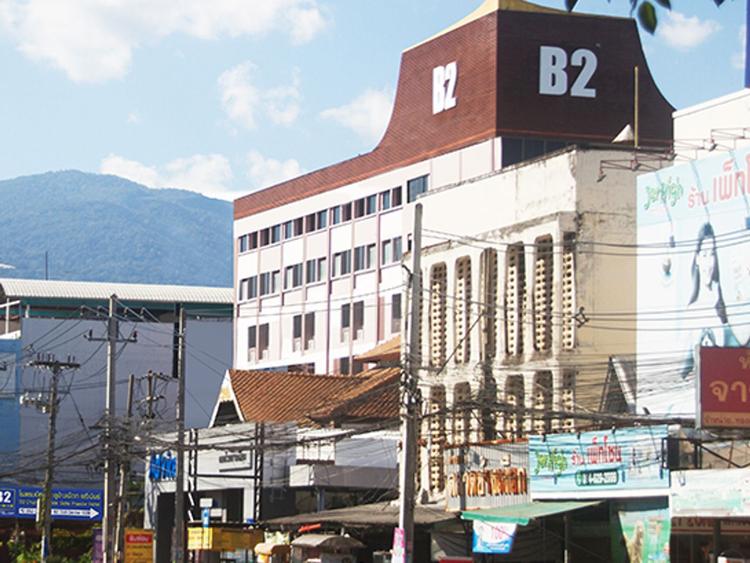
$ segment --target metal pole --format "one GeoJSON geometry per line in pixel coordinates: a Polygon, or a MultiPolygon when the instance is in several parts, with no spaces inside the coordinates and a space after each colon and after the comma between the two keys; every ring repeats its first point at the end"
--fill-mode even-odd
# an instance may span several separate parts
{"type": "MultiPolygon", "coordinates": [[[[129,480],[130,468],[130,460],[127,446],[125,446],[123,453],[123,458],[120,463],[119,488],[117,500],[117,516],[115,532],[115,555],[118,560],[124,560],[124,539],[125,521],[127,506],[127,485],[129,480]]],[[[127,409],[126,426],[127,431],[126,436],[127,443],[130,443],[132,433],[131,422],[132,416],[135,375],[131,374],[128,381],[127,409]]]]}
{"type": "Polygon", "coordinates": [[[114,563],[114,548],[113,534],[115,505],[115,466],[112,449],[112,440],[113,420],[115,415],[116,401],[116,348],[119,325],[116,315],[117,297],[113,294],[109,300],[109,307],[107,341],[107,370],[105,408],[104,416],[105,428],[104,491],[104,511],[102,529],[104,563],[114,563]]]}
{"type": "Polygon", "coordinates": [[[58,378],[60,371],[60,367],[54,365],[51,369],[51,388],[49,404],[49,424],[47,454],[47,462],[41,509],[42,513],[43,531],[41,546],[41,557],[42,563],[46,563],[52,552],[51,546],[52,538],[52,514],[51,510],[52,498],[52,486],[54,475],[54,463],[56,428],[57,405],[58,399],[58,378]]]}
{"type": "Polygon", "coordinates": [[[403,389],[402,414],[402,425],[403,439],[399,481],[399,527],[403,530],[405,545],[405,563],[411,563],[413,559],[414,535],[414,516],[417,426],[419,413],[418,408],[419,404],[418,373],[420,358],[419,328],[420,324],[420,306],[422,297],[421,256],[422,204],[415,205],[411,276],[411,305],[408,346],[406,347],[405,376],[405,389],[403,389]]]}
{"type": "Polygon", "coordinates": [[[185,312],[183,306],[178,304],[178,346],[177,365],[178,391],[176,411],[177,433],[177,459],[175,489],[175,524],[173,558],[174,563],[185,563],[185,517],[184,494],[184,478],[185,468],[184,451],[185,429],[185,348],[185,312]]]}

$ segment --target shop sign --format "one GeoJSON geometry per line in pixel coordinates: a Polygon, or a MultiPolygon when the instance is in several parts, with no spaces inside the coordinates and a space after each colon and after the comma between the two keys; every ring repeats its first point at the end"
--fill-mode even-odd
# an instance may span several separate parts
{"type": "Polygon", "coordinates": [[[528,446],[524,442],[478,446],[472,446],[461,449],[456,448],[448,450],[446,454],[446,510],[470,510],[503,506],[528,502],[528,446]]]}
{"type": "Polygon", "coordinates": [[[124,559],[124,563],[151,563],[153,560],[153,531],[144,529],[128,528],[125,531],[125,540],[124,544],[125,550],[124,559]]]}
{"type": "Polygon", "coordinates": [[[171,451],[161,453],[152,453],[149,460],[149,479],[152,481],[176,480],[177,461],[171,451]]]}
{"type": "Polygon", "coordinates": [[[249,530],[212,527],[190,527],[188,530],[188,550],[221,551],[251,550],[259,543],[263,542],[263,533],[258,530],[249,530]]]}
{"type": "Polygon", "coordinates": [[[662,441],[668,436],[668,427],[664,425],[655,426],[542,436],[529,437],[529,479],[530,495],[532,499],[597,498],[609,498],[629,496],[654,496],[667,495],[669,488],[669,471],[663,467],[662,441]]]}
{"type": "Polygon", "coordinates": [[[484,522],[480,520],[473,520],[473,537],[472,550],[474,553],[493,554],[507,554],[511,553],[517,525],[508,523],[484,522]]]}
{"type": "Polygon", "coordinates": [[[750,517],[750,469],[723,469],[719,470],[694,470],[673,472],[670,494],[670,505],[673,517],[706,517],[713,518],[750,517]]]}
{"type": "Polygon", "coordinates": [[[392,554],[392,563],[405,563],[407,558],[406,555],[406,540],[405,529],[396,526],[393,533],[392,554]]]}
{"type": "Polygon", "coordinates": [[[670,559],[670,524],[669,511],[666,501],[658,500],[650,501],[627,501],[611,502],[610,507],[611,537],[612,559],[613,563],[623,563],[643,561],[668,563],[670,559]]]}
{"type": "MultiPolygon", "coordinates": [[[[672,517],[671,533],[679,535],[712,535],[713,533],[715,519],[710,518],[692,517],[672,517]]],[[[727,519],[721,521],[721,532],[722,536],[733,535],[750,536],[750,521],[744,520],[733,520],[727,519]]]]}
{"type": "Polygon", "coordinates": [[[750,350],[745,348],[727,347],[700,347],[697,353],[699,360],[698,368],[697,399],[697,423],[704,428],[750,428],[750,350]]]}

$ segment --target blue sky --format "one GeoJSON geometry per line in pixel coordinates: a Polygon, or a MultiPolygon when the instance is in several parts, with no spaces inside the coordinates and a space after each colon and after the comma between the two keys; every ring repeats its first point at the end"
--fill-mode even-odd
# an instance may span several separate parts
{"type": "MultiPolygon", "coordinates": [[[[4,71],[0,86],[0,178],[71,168],[117,174],[154,187],[182,187],[229,200],[268,184],[372,150],[385,126],[390,111],[402,50],[431,36],[472,11],[480,0],[179,0],[0,0],[0,66],[4,71]]],[[[679,109],[743,87],[745,1],[728,0],[718,9],[711,0],[673,0],[673,13],[659,10],[660,26],[654,37],[641,31],[648,63],[662,92],[679,109]]],[[[628,15],[628,0],[581,0],[576,11],[628,15]]],[[[537,2],[562,9],[564,0],[544,0],[537,2]]]]}

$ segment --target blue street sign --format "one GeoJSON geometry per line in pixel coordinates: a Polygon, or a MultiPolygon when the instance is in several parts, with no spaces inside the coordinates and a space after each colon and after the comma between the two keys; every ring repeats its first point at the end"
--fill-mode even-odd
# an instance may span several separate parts
{"type": "MultiPolygon", "coordinates": [[[[101,521],[103,512],[103,489],[73,489],[53,488],[51,510],[53,520],[70,520],[101,521]]],[[[42,495],[42,487],[20,487],[0,484],[0,517],[11,518],[23,518],[32,519],[36,518],[37,508],[37,499],[42,495]]]]}

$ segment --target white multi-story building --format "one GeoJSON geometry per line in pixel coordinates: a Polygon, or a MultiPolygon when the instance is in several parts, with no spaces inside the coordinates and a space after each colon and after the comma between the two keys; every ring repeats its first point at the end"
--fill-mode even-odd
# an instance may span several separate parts
{"type": "MultiPolygon", "coordinates": [[[[299,369],[319,373],[355,373],[359,368],[354,359],[358,354],[399,333],[404,309],[401,255],[410,245],[414,201],[450,186],[463,186],[513,165],[576,144],[608,144],[639,115],[638,142],[641,146],[665,146],[672,138],[671,106],[664,100],[647,71],[634,20],[574,14],[547,9],[519,0],[487,0],[471,15],[428,40],[404,51],[393,112],[385,135],[374,151],[235,200],[235,315],[234,366],[238,369],[299,369]],[[640,67],[639,107],[634,107],[634,67],[640,67]]],[[[459,206],[439,208],[440,218],[454,234],[477,234],[474,213],[497,213],[495,223],[486,229],[505,227],[507,209],[514,201],[477,199],[474,192],[456,189],[459,206]]],[[[537,211],[533,207],[515,210],[513,220],[521,223],[537,211]]],[[[544,200],[539,184],[519,186],[519,194],[534,193],[544,200]]]]}

